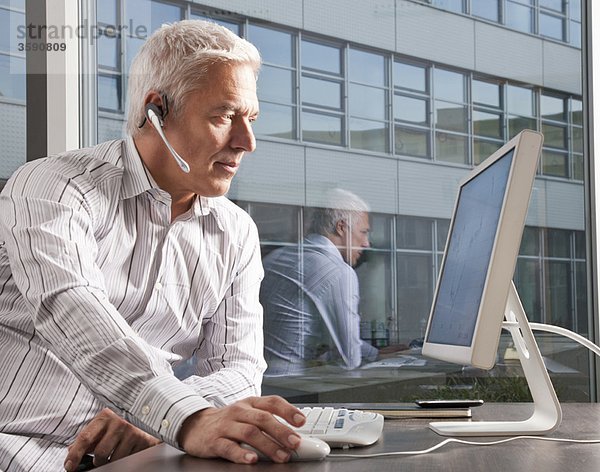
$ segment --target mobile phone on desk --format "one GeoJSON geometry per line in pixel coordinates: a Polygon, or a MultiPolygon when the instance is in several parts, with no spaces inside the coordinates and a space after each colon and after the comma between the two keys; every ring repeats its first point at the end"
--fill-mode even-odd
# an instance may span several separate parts
{"type": "Polygon", "coordinates": [[[462,408],[477,407],[483,405],[484,401],[479,399],[471,400],[464,400],[416,400],[415,403],[419,406],[423,408],[462,408]]]}

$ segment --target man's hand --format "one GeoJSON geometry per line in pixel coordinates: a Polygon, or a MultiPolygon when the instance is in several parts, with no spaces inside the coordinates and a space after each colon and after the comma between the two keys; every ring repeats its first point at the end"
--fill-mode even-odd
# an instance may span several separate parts
{"type": "Polygon", "coordinates": [[[258,459],[257,453],[240,447],[242,442],[252,446],[276,462],[281,463],[289,461],[291,450],[296,449],[301,441],[299,435],[276,419],[273,414],[280,416],[293,426],[301,426],[305,421],[305,416],[281,397],[273,396],[251,397],[222,408],[207,408],[192,415],[185,420],[178,436],[179,445],[189,454],[203,458],[221,457],[236,463],[247,464],[255,463],[258,459]]]}
{"type": "Polygon", "coordinates": [[[100,466],[106,464],[109,460],[114,461],[159,443],[159,440],[132,425],[107,408],[93,418],[82,430],[68,449],[68,453],[65,462],[65,468],[68,472],[75,471],[85,454],[94,453],[94,466],[100,466]]]}

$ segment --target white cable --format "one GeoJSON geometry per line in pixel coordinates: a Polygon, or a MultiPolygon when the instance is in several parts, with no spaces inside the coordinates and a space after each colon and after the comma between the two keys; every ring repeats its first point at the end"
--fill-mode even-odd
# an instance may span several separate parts
{"type": "Polygon", "coordinates": [[[420,455],[432,452],[450,443],[455,443],[479,446],[488,446],[501,444],[516,440],[525,439],[559,442],[586,444],[600,444],[600,439],[592,439],[580,440],[576,439],[554,438],[534,436],[516,436],[505,439],[487,442],[471,441],[454,438],[448,438],[433,446],[427,449],[414,451],[405,451],[369,454],[359,455],[361,454],[330,454],[327,459],[338,458],[350,458],[354,459],[363,458],[372,458],[388,456],[407,455],[420,455]]]}
{"type": "Polygon", "coordinates": [[[581,344],[586,347],[600,357],[600,347],[595,344],[586,338],[578,334],[564,328],[556,326],[538,323],[529,323],[532,330],[544,331],[565,336],[581,344]]]}

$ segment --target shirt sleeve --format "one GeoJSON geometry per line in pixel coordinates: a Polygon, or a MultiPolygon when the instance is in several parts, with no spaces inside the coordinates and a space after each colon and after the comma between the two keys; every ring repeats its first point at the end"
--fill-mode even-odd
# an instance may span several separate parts
{"type": "Polygon", "coordinates": [[[207,318],[203,324],[202,340],[196,355],[197,362],[196,375],[187,378],[184,382],[203,394],[204,398],[216,406],[223,406],[249,396],[259,396],[262,376],[266,368],[263,352],[263,310],[259,300],[259,290],[263,275],[258,234],[256,227],[250,220],[246,231],[242,232],[238,260],[233,280],[218,308],[213,316],[207,318]]]}
{"type": "Polygon", "coordinates": [[[211,405],[196,391],[175,378],[169,365],[155,348],[139,337],[109,301],[102,274],[95,261],[97,251],[96,236],[105,208],[101,190],[108,181],[94,181],[86,171],[58,168],[42,160],[24,167],[9,181],[0,198],[0,238],[5,242],[13,277],[27,305],[36,334],[45,342],[50,352],[63,362],[97,399],[119,413],[133,424],[175,446],[177,435],[182,423],[189,415],[211,405]]]}

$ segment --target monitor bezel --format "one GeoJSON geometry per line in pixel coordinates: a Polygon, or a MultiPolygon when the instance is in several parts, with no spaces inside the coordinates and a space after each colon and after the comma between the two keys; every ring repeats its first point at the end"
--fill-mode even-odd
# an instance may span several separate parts
{"type": "Polygon", "coordinates": [[[464,365],[469,365],[488,370],[495,365],[497,351],[508,294],[514,272],[524,226],[534,182],[543,140],[543,135],[539,132],[524,130],[495,152],[460,181],[446,243],[443,259],[432,302],[422,352],[424,356],[464,365]],[[446,263],[446,253],[453,229],[461,191],[464,186],[512,150],[514,150],[511,166],[489,263],[471,344],[467,346],[428,342],[431,323],[438,296],[440,283],[446,263]]]}

